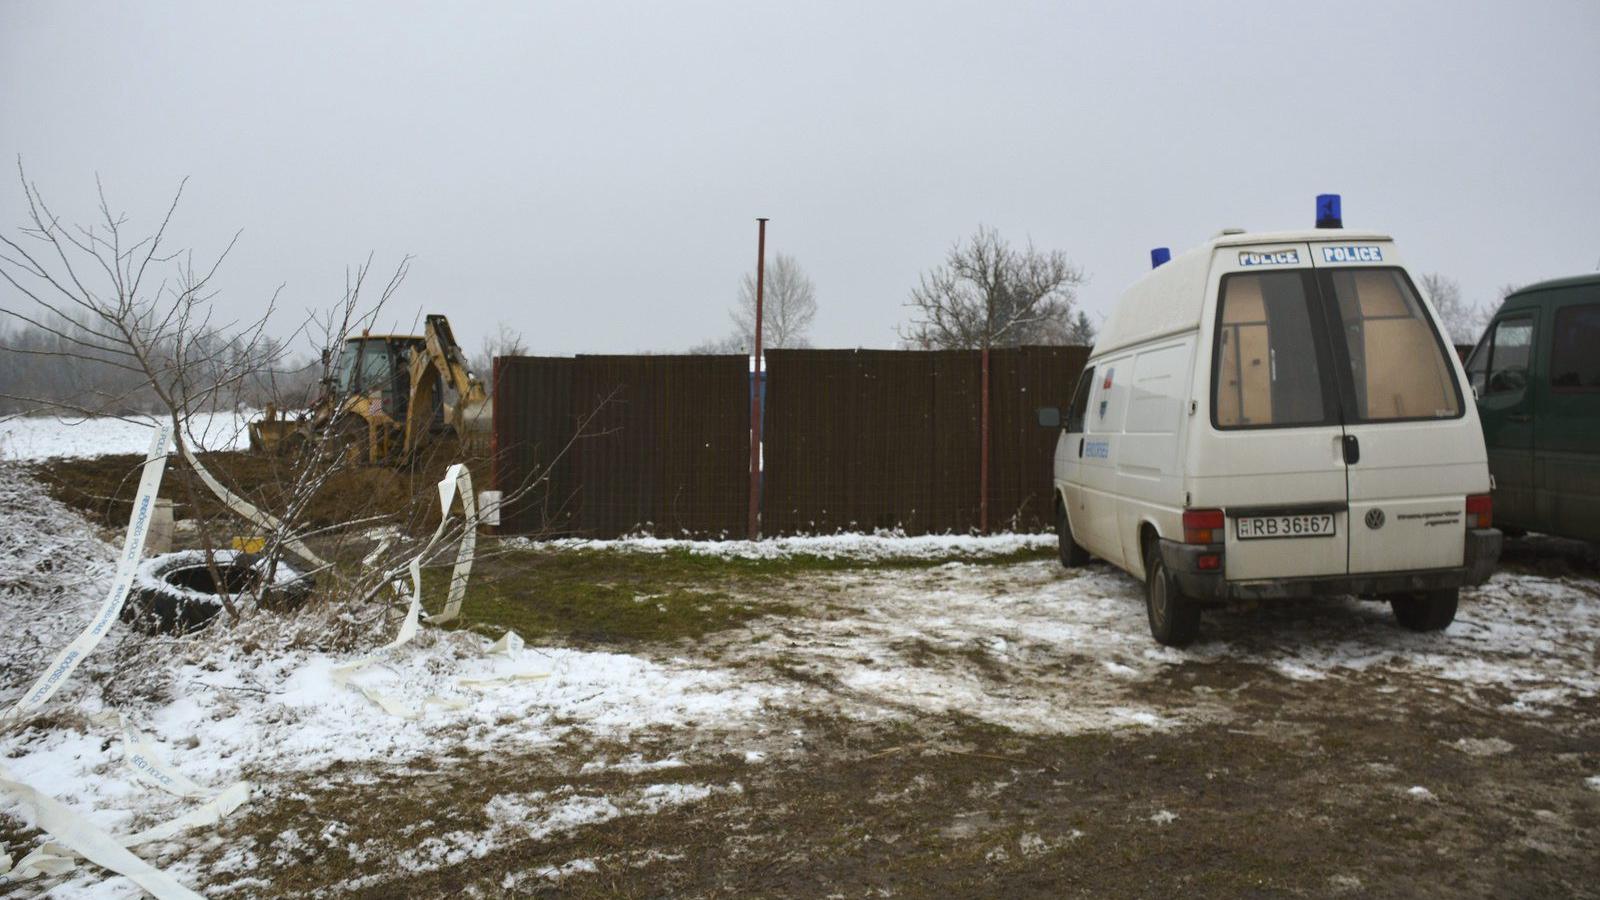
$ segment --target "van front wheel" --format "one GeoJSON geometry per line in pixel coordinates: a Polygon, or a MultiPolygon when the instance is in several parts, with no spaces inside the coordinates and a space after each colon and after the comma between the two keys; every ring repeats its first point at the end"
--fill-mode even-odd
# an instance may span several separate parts
{"type": "Polygon", "coordinates": [[[1089,564],[1090,558],[1088,551],[1075,541],[1064,505],[1057,503],[1056,528],[1058,536],[1058,554],[1061,565],[1065,568],[1077,568],[1089,564]]]}
{"type": "Polygon", "coordinates": [[[1405,628],[1418,632],[1441,631],[1452,623],[1458,607],[1459,589],[1452,588],[1417,592],[1410,594],[1391,597],[1390,602],[1397,620],[1405,628]]]}
{"type": "Polygon", "coordinates": [[[1152,540],[1146,550],[1145,566],[1147,579],[1146,590],[1147,614],[1152,635],[1158,643],[1173,647],[1183,647],[1193,642],[1198,635],[1201,611],[1195,601],[1183,596],[1162,557],[1156,542],[1152,540]]]}

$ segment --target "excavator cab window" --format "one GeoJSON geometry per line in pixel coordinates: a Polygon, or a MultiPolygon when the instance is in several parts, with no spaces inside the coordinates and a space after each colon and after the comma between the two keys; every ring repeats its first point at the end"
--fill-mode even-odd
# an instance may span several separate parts
{"type": "Polygon", "coordinates": [[[394,371],[387,342],[380,339],[347,341],[340,359],[338,386],[341,396],[377,390],[391,391],[394,371]]]}

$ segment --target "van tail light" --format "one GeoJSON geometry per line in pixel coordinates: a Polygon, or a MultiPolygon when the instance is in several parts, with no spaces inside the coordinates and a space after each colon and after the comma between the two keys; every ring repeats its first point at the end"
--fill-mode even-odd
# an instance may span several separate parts
{"type": "Polygon", "coordinates": [[[1182,517],[1184,532],[1184,542],[1190,544],[1208,544],[1223,543],[1225,538],[1225,519],[1223,511],[1219,509],[1184,510],[1182,517]]]}
{"type": "Polygon", "coordinates": [[[1465,505],[1467,528],[1492,528],[1492,496],[1488,494],[1468,495],[1465,505]]]}

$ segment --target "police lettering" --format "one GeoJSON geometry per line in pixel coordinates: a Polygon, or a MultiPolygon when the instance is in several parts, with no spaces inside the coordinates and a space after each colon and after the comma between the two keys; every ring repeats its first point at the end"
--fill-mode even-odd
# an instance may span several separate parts
{"type": "Polygon", "coordinates": [[[1239,257],[1239,265],[1246,266],[1298,264],[1299,260],[1297,250],[1291,250],[1261,253],[1257,252],[1240,252],[1239,257]]]}
{"type": "Polygon", "coordinates": [[[1382,261],[1382,256],[1380,248],[1373,246],[1326,246],[1321,249],[1326,262],[1373,262],[1382,261]]]}

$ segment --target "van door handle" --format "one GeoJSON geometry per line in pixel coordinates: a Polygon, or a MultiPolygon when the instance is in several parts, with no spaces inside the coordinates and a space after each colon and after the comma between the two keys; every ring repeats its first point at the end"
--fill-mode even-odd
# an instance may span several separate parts
{"type": "Polygon", "coordinates": [[[1532,415],[1523,413],[1521,414],[1512,414],[1507,416],[1507,421],[1514,423],[1527,423],[1532,421],[1532,415]]]}
{"type": "Polygon", "coordinates": [[[1080,438],[1078,446],[1078,457],[1083,457],[1084,442],[1084,438],[1080,438]]]}
{"type": "Polygon", "coordinates": [[[1348,465],[1353,465],[1359,462],[1360,456],[1360,449],[1358,437],[1354,435],[1344,435],[1342,443],[1344,462],[1348,465]]]}

